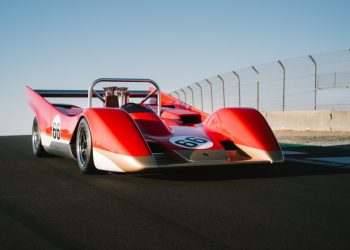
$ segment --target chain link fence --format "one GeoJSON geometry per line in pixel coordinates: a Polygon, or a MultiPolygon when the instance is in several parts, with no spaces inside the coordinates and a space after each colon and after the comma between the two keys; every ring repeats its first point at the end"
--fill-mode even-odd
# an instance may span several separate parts
{"type": "Polygon", "coordinates": [[[329,109],[350,108],[350,50],[345,50],[285,60],[279,60],[275,62],[259,65],[249,67],[219,74],[199,81],[170,93],[173,96],[197,108],[209,113],[221,107],[252,107],[262,111],[312,110],[325,109],[329,109]]]}

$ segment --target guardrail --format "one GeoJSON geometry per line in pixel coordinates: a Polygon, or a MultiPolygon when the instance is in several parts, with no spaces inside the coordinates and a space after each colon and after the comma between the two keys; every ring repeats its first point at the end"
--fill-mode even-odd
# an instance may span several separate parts
{"type": "Polygon", "coordinates": [[[328,109],[350,108],[350,50],[345,50],[284,60],[279,60],[275,62],[252,66],[219,74],[194,83],[172,92],[170,94],[189,104],[209,113],[221,107],[236,106],[254,107],[261,111],[311,110],[328,109]]]}

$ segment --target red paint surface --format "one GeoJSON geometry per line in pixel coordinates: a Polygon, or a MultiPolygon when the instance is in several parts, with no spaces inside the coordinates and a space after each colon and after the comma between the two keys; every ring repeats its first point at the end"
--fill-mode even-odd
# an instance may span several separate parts
{"type": "Polygon", "coordinates": [[[153,112],[140,112],[138,113],[130,113],[130,115],[135,121],[138,126],[144,135],[145,134],[156,136],[166,136],[171,134],[169,130],[165,125],[161,119],[153,112]]]}
{"type": "Polygon", "coordinates": [[[94,147],[120,154],[136,156],[145,156],[152,155],[138,128],[135,123],[129,115],[129,114],[122,110],[111,108],[90,108],[84,110],[84,115],[87,119],[90,127],[94,147]]]}
{"type": "Polygon", "coordinates": [[[268,151],[279,151],[280,149],[279,145],[271,129],[262,115],[257,110],[249,108],[224,108],[215,112],[207,118],[204,123],[206,127],[211,129],[232,139],[234,143],[268,151]]]}
{"type": "Polygon", "coordinates": [[[56,115],[60,115],[61,126],[60,124],[61,130],[61,139],[69,140],[70,142],[80,116],[68,116],[64,114],[55,107],[44,98],[37,93],[29,87],[27,85],[26,90],[28,97],[28,101],[30,106],[33,110],[37,117],[39,126],[41,132],[46,134],[52,136],[52,130],[53,120],[56,115]]]}

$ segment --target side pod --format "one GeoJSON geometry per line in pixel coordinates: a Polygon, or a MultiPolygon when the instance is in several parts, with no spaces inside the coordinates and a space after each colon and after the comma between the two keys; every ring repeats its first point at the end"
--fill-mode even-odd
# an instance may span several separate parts
{"type": "Polygon", "coordinates": [[[107,171],[126,172],[133,172],[142,170],[146,168],[156,167],[156,163],[146,142],[137,126],[128,113],[120,109],[106,108],[90,108],[85,110],[83,115],[86,117],[90,127],[92,139],[94,163],[96,168],[107,171]]]}
{"type": "Polygon", "coordinates": [[[282,151],[271,129],[266,121],[259,111],[251,108],[223,108],[211,114],[204,122],[205,127],[224,135],[232,140],[235,145],[251,157],[253,161],[282,162],[284,159],[282,151]]]}

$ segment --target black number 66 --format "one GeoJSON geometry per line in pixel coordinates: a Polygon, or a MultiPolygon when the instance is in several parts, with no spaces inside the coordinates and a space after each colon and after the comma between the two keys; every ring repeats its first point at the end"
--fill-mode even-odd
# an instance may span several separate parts
{"type": "Polygon", "coordinates": [[[200,138],[198,138],[190,136],[191,137],[186,137],[185,140],[179,140],[175,141],[175,144],[179,144],[178,145],[190,148],[194,148],[198,146],[200,144],[206,143],[207,141],[207,140],[200,138]]]}
{"type": "Polygon", "coordinates": [[[53,124],[53,128],[52,130],[53,138],[59,140],[60,138],[60,123],[58,123],[54,122],[53,124]]]}

